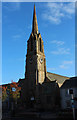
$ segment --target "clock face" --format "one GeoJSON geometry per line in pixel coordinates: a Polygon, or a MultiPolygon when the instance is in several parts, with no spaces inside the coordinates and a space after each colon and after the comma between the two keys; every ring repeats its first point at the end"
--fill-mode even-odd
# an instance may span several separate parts
{"type": "Polygon", "coordinates": [[[31,57],[29,60],[29,61],[31,64],[33,60],[32,59],[31,57]]]}
{"type": "Polygon", "coordinates": [[[41,57],[40,59],[40,63],[43,63],[43,59],[41,57]]]}

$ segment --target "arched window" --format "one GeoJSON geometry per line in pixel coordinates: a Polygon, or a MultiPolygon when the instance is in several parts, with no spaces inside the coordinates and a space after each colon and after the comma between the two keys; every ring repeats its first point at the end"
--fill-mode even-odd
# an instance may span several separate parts
{"type": "Polygon", "coordinates": [[[42,48],[43,44],[41,39],[40,37],[39,43],[40,41],[40,45],[39,48],[40,46],[40,51],[43,52],[43,46],[42,48]]]}
{"type": "Polygon", "coordinates": [[[41,50],[41,37],[40,39],[40,52],[41,50]]]}

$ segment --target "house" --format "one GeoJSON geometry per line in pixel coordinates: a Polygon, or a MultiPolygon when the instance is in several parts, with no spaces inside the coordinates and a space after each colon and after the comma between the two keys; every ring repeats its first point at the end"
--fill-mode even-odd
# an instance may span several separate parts
{"type": "Polygon", "coordinates": [[[77,97],[77,77],[73,77],[69,79],[64,82],[60,89],[61,103],[61,108],[64,109],[68,109],[69,107],[69,109],[73,107],[75,107],[77,110],[77,101],[75,100],[77,97]],[[72,91],[72,93],[69,92],[72,91]]]}

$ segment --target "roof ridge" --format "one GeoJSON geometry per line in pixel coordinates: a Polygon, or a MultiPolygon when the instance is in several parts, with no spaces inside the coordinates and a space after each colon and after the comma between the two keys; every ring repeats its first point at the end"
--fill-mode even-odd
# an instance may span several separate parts
{"type": "Polygon", "coordinates": [[[47,73],[56,75],[68,78],[71,78],[66,76],[65,76],[54,73],[48,72],[47,73]]]}

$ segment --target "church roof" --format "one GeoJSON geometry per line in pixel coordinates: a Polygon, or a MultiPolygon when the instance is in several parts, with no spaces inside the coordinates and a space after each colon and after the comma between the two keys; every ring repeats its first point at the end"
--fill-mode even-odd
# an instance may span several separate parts
{"type": "Polygon", "coordinates": [[[47,72],[47,78],[51,81],[57,80],[57,81],[59,85],[60,88],[61,86],[67,78],[68,80],[69,78],[70,77],[63,76],[58,74],[47,72]]]}

